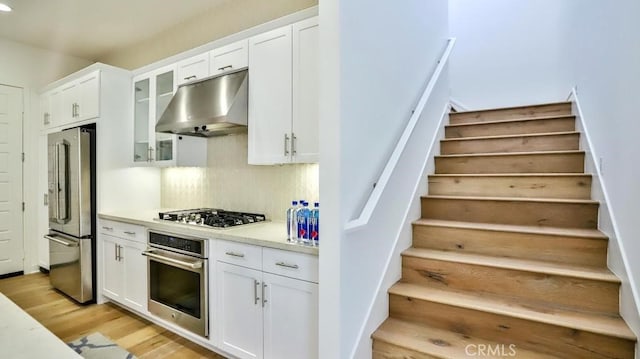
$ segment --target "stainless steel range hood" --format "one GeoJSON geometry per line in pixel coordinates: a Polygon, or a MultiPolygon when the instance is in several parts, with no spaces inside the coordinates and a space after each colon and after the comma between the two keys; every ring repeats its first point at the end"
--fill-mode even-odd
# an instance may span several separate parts
{"type": "Polygon", "coordinates": [[[168,106],[156,124],[156,132],[170,133],[203,137],[218,136],[247,131],[248,93],[248,69],[240,70],[180,85],[176,93],[171,100],[168,106]]]}

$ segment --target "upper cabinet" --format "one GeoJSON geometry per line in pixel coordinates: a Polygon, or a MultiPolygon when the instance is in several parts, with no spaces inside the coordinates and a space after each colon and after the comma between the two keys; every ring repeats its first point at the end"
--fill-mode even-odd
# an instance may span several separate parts
{"type": "Polygon", "coordinates": [[[142,166],[148,165],[159,166],[206,166],[206,139],[163,133],[156,133],[155,128],[157,122],[167,107],[177,87],[176,82],[176,65],[170,65],[133,78],[134,117],[133,118],[133,161],[135,165],[142,166]]]}
{"type": "Polygon", "coordinates": [[[250,75],[249,98],[249,139],[248,160],[250,164],[310,163],[318,161],[318,107],[317,94],[318,72],[318,19],[315,17],[256,36],[249,39],[249,67],[250,75]]]}
{"type": "Polygon", "coordinates": [[[65,126],[84,121],[96,118],[100,116],[100,71],[97,70],[80,78],[60,86],[41,95],[40,100],[40,114],[42,128],[46,129],[61,126],[65,126]]]}
{"type": "Polygon", "coordinates": [[[179,62],[177,66],[177,79],[178,85],[189,82],[204,78],[209,76],[209,53],[204,53],[179,62]]]}
{"type": "Polygon", "coordinates": [[[248,40],[245,39],[213,50],[209,52],[209,67],[211,76],[238,69],[248,66],[248,40]]]}

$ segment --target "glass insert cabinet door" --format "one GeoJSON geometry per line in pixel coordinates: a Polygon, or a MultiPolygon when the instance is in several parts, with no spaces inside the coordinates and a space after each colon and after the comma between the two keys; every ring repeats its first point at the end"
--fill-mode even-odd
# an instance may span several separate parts
{"type": "MultiPolygon", "coordinates": [[[[156,76],[156,87],[155,118],[154,127],[166,109],[174,93],[174,71],[168,71],[160,74],[156,76]]],[[[169,161],[173,160],[174,135],[165,133],[155,133],[155,161],[169,161]]]]}
{"type": "Polygon", "coordinates": [[[133,158],[134,163],[147,165],[153,162],[161,162],[157,164],[170,164],[174,159],[175,135],[155,132],[155,127],[168,105],[175,91],[174,67],[157,70],[147,75],[143,75],[134,79],[134,126],[133,131],[134,135],[133,158]]]}
{"type": "Polygon", "coordinates": [[[150,153],[149,130],[150,106],[150,79],[146,78],[134,83],[134,89],[134,162],[148,162],[150,153]]]}

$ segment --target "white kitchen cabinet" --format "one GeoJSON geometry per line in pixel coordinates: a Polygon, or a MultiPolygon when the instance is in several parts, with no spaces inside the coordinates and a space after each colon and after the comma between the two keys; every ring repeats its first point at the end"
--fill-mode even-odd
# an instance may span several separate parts
{"type": "Polygon", "coordinates": [[[249,67],[251,83],[249,90],[249,146],[248,163],[253,164],[301,163],[318,162],[318,19],[315,17],[253,37],[249,41],[249,67]]]}
{"type": "Polygon", "coordinates": [[[42,129],[46,129],[61,126],[66,128],[75,123],[92,119],[100,116],[100,71],[96,70],[78,79],[71,81],[40,95],[40,109],[42,129]]]}
{"type": "Polygon", "coordinates": [[[292,30],[291,26],[286,26],[249,38],[249,68],[250,84],[249,89],[248,162],[252,164],[273,164],[290,162],[292,106],[292,30]]]}
{"type": "Polygon", "coordinates": [[[216,322],[212,325],[217,325],[218,341],[218,346],[225,351],[242,359],[251,358],[263,358],[263,322],[262,293],[262,272],[258,270],[221,262],[217,262],[217,309],[216,322]]]}
{"type": "Polygon", "coordinates": [[[319,143],[318,139],[319,125],[318,121],[319,113],[318,91],[319,71],[319,31],[318,18],[315,17],[293,24],[293,92],[292,147],[291,151],[292,157],[292,162],[301,163],[314,163],[319,161],[319,143]]]}
{"type": "Polygon", "coordinates": [[[215,252],[216,264],[216,281],[212,288],[217,291],[216,298],[212,306],[213,314],[212,331],[216,333],[217,339],[214,344],[226,351],[242,359],[318,358],[318,257],[305,254],[226,241],[218,241],[215,252]]]}
{"type": "Polygon", "coordinates": [[[102,220],[100,226],[100,248],[102,267],[102,294],[113,300],[141,313],[147,313],[148,288],[147,283],[147,260],[141,253],[146,250],[146,229],[142,227],[110,221],[102,220]]]}
{"type": "Polygon", "coordinates": [[[299,358],[313,359],[318,357],[318,284],[267,273],[263,273],[264,299],[264,359],[299,358]]]}
{"type": "Polygon", "coordinates": [[[248,66],[248,40],[244,39],[213,50],[209,52],[210,74],[211,76],[243,68],[248,66]]]}
{"type": "Polygon", "coordinates": [[[76,80],[62,86],[60,91],[62,103],[59,109],[59,120],[60,124],[64,125],[99,117],[99,101],[100,95],[99,91],[100,71],[95,71],[76,80]]]}
{"type": "Polygon", "coordinates": [[[171,65],[134,77],[133,82],[134,114],[133,119],[133,164],[137,166],[206,166],[206,139],[201,138],[163,133],[157,133],[154,128],[171,100],[176,88],[176,65],[171,65]]]}
{"type": "Polygon", "coordinates": [[[177,65],[177,84],[180,85],[184,83],[189,82],[208,77],[209,75],[209,54],[205,53],[180,61],[177,65]]]}
{"type": "Polygon", "coordinates": [[[120,247],[121,239],[109,235],[103,234],[101,236],[102,273],[103,283],[102,288],[103,294],[114,300],[121,301],[123,296],[124,280],[124,267],[120,262],[118,254],[120,247]]]}

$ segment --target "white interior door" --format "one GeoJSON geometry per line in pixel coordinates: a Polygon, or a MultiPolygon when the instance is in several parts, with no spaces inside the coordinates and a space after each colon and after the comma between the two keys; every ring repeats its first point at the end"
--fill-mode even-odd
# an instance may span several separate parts
{"type": "Polygon", "coordinates": [[[22,89],[18,88],[0,85],[0,275],[23,271],[23,223],[22,200],[22,107],[22,89]]]}

